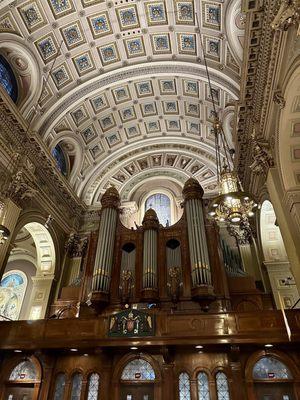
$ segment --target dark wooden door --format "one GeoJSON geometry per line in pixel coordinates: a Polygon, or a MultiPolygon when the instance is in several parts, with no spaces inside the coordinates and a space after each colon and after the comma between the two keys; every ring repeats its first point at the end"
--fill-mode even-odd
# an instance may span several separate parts
{"type": "Polygon", "coordinates": [[[145,384],[141,384],[143,385],[122,385],[121,388],[121,396],[120,400],[154,400],[154,389],[153,385],[145,384]]]}
{"type": "Polygon", "coordinates": [[[33,400],[34,398],[34,388],[30,387],[24,387],[20,386],[16,387],[10,386],[12,387],[7,387],[5,393],[4,400],[33,400]]]}
{"type": "Polygon", "coordinates": [[[290,383],[277,383],[273,382],[275,383],[259,383],[255,384],[255,389],[257,397],[257,400],[295,400],[293,388],[293,385],[290,383]]]}

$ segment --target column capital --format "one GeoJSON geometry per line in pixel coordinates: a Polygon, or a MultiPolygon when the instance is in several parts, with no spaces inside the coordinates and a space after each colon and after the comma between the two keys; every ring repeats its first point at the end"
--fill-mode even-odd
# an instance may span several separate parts
{"type": "Polygon", "coordinates": [[[142,223],[144,230],[148,230],[150,229],[157,230],[159,227],[159,221],[156,213],[154,209],[151,208],[147,210],[144,216],[142,223]]]}
{"type": "Polygon", "coordinates": [[[204,192],[202,187],[199,182],[195,179],[193,178],[191,178],[187,180],[182,191],[183,197],[185,201],[196,198],[201,199],[202,199],[204,192]]]}
{"type": "Polygon", "coordinates": [[[115,209],[119,208],[120,204],[120,197],[118,192],[116,188],[112,186],[113,187],[108,188],[101,198],[101,201],[102,209],[107,208],[115,208],[115,209]]]}

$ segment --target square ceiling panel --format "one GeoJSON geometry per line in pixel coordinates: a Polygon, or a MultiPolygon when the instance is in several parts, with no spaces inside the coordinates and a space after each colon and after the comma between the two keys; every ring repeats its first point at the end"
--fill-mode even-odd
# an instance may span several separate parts
{"type": "Polygon", "coordinates": [[[59,66],[53,69],[52,73],[51,74],[54,82],[57,88],[60,89],[64,87],[68,84],[73,80],[72,76],[66,63],[64,63],[59,66]]]}
{"type": "Polygon", "coordinates": [[[99,47],[98,49],[102,64],[105,66],[106,65],[120,61],[120,58],[117,46],[115,42],[108,44],[99,47]]]}
{"type": "Polygon", "coordinates": [[[119,111],[120,117],[122,121],[123,122],[127,122],[133,119],[136,119],[136,115],[135,111],[134,106],[130,106],[130,107],[125,108],[119,111]]]}
{"type": "Polygon", "coordinates": [[[10,13],[7,13],[0,18],[0,32],[12,32],[20,34],[16,23],[13,17],[10,13]]]}
{"type": "Polygon", "coordinates": [[[148,133],[151,133],[160,132],[160,122],[158,121],[148,121],[150,122],[145,122],[146,129],[148,133]]]}
{"type": "Polygon", "coordinates": [[[172,120],[167,119],[166,121],[166,125],[167,131],[173,131],[180,132],[181,130],[181,125],[179,120],[177,119],[170,119],[172,120]]]}
{"type": "Polygon", "coordinates": [[[42,10],[37,1],[29,1],[18,8],[18,9],[23,20],[26,26],[27,30],[31,33],[47,24],[47,21],[45,16],[42,10]]]}
{"type": "Polygon", "coordinates": [[[200,127],[200,123],[191,121],[187,121],[187,132],[191,134],[200,135],[201,131],[200,127]]]}
{"type": "Polygon", "coordinates": [[[104,132],[116,126],[116,123],[113,115],[111,114],[105,116],[99,120],[100,125],[103,131],[104,132]]]}
{"type": "Polygon", "coordinates": [[[164,113],[167,114],[178,114],[178,105],[177,101],[164,101],[163,104],[164,113]]]}
{"type": "Polygon", "coordinates": [[[57,56],[58,52],[58,47],[57,42],[52,32],[47,35],[41,38],[37,41],[35,43],[38,50],[44,62],[48,62],[52,60],[57,56]]]}
{"type": "Polygon", "coordinates": [[[176,21],[176,24],[187,25],[195,25],[195,21],[194,16],[195,16],[194,11],[194,1],[192,0],[186,1],[178,0],[174,0],[174,5],[176,21]]]}
{"type": "Polygon", "coordinates": [[[140,130],[139,125],[132,125],[130,126],[125,128],[126,135],[128,139],[135,137],[140,135],[140,130]]]}
{"type": "Polygon", "coordinates": [[[72,1],[70,0],[48,0],[48,4],[49,4],[55,18],[57,19],[71,13],[75,11],[75,9],[72,1]]]}
{"type": "Polygon", "coordinates": [[[200,115],[199,104],[190,102],[185,101],[185,113],[187,116],[200,117],[200,115]]]}
{"type": "Polygon", "coordinates": [[[156,104],[155,102],[146,102],[148,103],[144,103],[140,104],[141,110],[143,117],[151,116],[156,115],[157,115],[157,111],[156,104]]]}
{"type": "Polygon", "coordinates": [[[118,104],[131,100],[131,97],[130,92],[127,85],[125,86],[123,86],[113,89],[112,92],[114,99],[115,103],[118,104]]]}
{"type": "Polygon", "coordinates": [[[116,11],[121,31],[137,28],[140,26],[136,5],[132,5],[130,6],[123,7],[116,9],[116,11]]]}
{"type": "Polygon", "coordinates": [[[106,136],[106,140],[110,148],[120,143],[121,142],[121,138],[119,134],[120,133],[115,132],[114,133],[110,133],[106,136]]]}
{"type": "Polygon", "coordinates": [[[98,158],[99,158],[99,157],[104,151],[100,143],[99,143],[95,145],[94,145],[90,148],[90,152],[94,160],[98,158]]]}
{"type": "Polygon", "coordinates": [[[194,80],[184,79],[183,82],[183,91],[184,95],[199,97],[199,91],[198,82],[194,80]]]}
{"type": "Polygon", "coordinates": [[[89,17],[88,19],[91,29],[93,36],[95,39],[112,33],[112,30],[109,18],[107,12],[103,12],[89,17]]]}
{"type": "Polygon", "coordinates": [[[95,113],[97,113],[106,109],[109,107],[109,103],[108,102],[105,94],[100,94],[102,95],[98,95],[91,99],[90,102],[92,106],[95,113]]]}
{"type": "Polygon", "coordinates": [[[151,81],[142,81],[144,82],[139,82],[135,84],[136,90],[137,92],[137,96],[140,97],[152,96],[153,94],[153,89],[151,81]]]}
{"type": "Polygon", "coordinates": [[[180,54],[187,54],[196,55],[197,50],[196,43],[196,36],[195,34],[183,33],[178,33],[177,36],[178,46],[178,50],[180,54]]]}
{"type": "Polygon", "coordinates": [[[169,95],[167,94],[176,94],[176,84],[174,79],[161,79],[160,81],[159,79],[160,92],[163,96],[163,94],[169,95]]]}
{"type": "Polygon", "coordinates": [[[137,37],[124,40],[124,44],[126,52],[128,58],[132,58],[141,56],[145,56],[145,49],[143,40],[142,36],[137,37]]]}
{"type": "Polygon", "coordinates": [[[68,48],[69,49],[71,49],[85,43],[85,39],[82,28],[79,21],[75,21],[77,22],[73,23],[61,28],[61,33],[68,48]]]}
{"type": "Polygon", "coordinates": [[[90,51],[86,52],[74,57],[73,60],[74,64],[79,75],[81,76],[95,69],[95,67],[90,51]]]}
{"type": "Polygon", "coordinates": [[[219,61],[220,59],[221,43],[220,39],[213,37],[206,37],[204,38],[205,42],[205,50],[207,57],[219,61]]]}
{"type": "Polygon", "coordinates": [[[70,113],[74,122],[76,125],[77,126],[81,125],[90,118],[86,108],[84,104],[83,104],[75,110],[70,113]]]}
{"type": "Polygon", "coordinates": [[[167,24],[168,20],[166,11],[165,2],[163,1],[158,1],[154,2],[149,2],[145,3],[146,14],[147,16],[147,21],[149,26],[167,24]]]}
{"type": "Polygon", "coordinates": [[[220,30],[221,26],[221,5],[220,3],[212,2],[202,1],[202,23],[204,27],[213,29],[218,30],[220,30]]]}
{"type": "Polygon", "coordinates": [[[151,37],[151,42],[153,54],[164,54],[171,53],[171,47],[169,35],[168,33],[161,33],[157,34],[152,34],[151,37]]]}
{"type": "Polygon", "coordinates": [[[97,136],[97,134],[93,125],[91,125],[89,126],[80,132],[83,138],[85,143],[88,144],[94,140],[97,136]]]}

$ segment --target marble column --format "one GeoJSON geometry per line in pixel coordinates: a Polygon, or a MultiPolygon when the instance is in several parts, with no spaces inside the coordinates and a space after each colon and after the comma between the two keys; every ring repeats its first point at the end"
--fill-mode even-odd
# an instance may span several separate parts
{"type": "Polygon", "coordinates": [[[185,184],[183,189],[184,205],[185,209],[188,233],[189,250],[191,266],[192,286],[192,296],[196,298],[213,297],[213,289],[211,275],[211,271],[208,250],[202,201],[203,190],[198,181],[192,178],[190,178],[185,184]]]}
{"type": "Polygon", "coordinates": [[[143,241],[143,265],[142,288],[142,295],[144,299],[156,299],[158,291],[157,289],[158,285],[157,268],[158,264],[157,255],[157,248],[158,234],[159,222],[155,211],[151,208],[146,211],[143,221],[144,236],[143,241]]]}

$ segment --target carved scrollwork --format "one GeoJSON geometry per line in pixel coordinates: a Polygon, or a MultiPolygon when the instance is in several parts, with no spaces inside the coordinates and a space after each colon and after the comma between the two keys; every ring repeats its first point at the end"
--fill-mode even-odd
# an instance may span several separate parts
{"type": "Polygon", "coordinates": [[[281,30],[285,31],[291,26],[295,24],[298,30],[297,35],[300,36],[300,30],[299,26],[300,22],[300,0],[283,0],[277,13],[270,26],[275,30],[281,30]]]}

